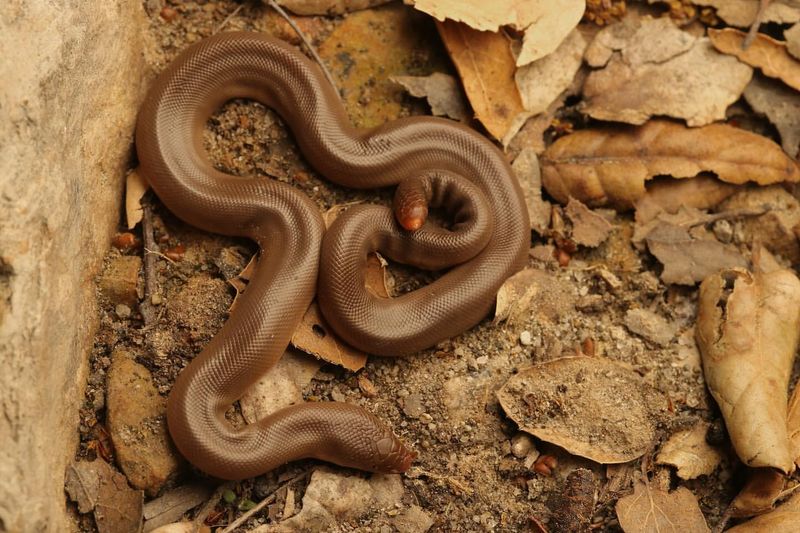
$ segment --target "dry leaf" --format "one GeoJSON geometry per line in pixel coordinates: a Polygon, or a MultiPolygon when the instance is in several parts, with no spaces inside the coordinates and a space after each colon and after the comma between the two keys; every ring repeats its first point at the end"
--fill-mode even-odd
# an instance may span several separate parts
{"type": "Polygon", "coordinates": [[[140,202],[145,193],[149,190],[149,183],[139,174],[138,167],[128,174],[126,178],[126,195],[125,204],[127,225],[128,229],[132,229],[142,220],[143,214],[140,202]]]}
{"type": "Polygon", "coordinates": [[[542,199],[541,188],[541,173],[537,155],[533,149],[524,148],[513,161],[512,168],[520,184],[528,211],[531,229],[543,236],[549,227],[552,207],[550,203],[542,199]]]}
{"type": "Polygon", "coordinates": [[[145,529],[144,532],[157,533],[210,533],[210,527],[203,525],[199,525],[192,521],[183,521],[161,526],[153,530],[149,530],[145,529]]]}
{"type": "Polygon", "coordinates": [[[709,530],[694,494],[683,486],[670,493],[665,492],[640,481],[635,483],[633,494],[621,498],[616,505],[616,511],[620,525],[625,533],[693,533],[708,532],[709,530]]]}
{"type": "Polygon", "coordinates": [[[706,434],[710,426],[709,422],[701,422],[691,428],[679,431],[672,435],[662,448],[657,457],[657,463],[671,465],[677,467],[677,475],[684,480],[694,479],[702,475],[707,475],[712,473],[720,463],[723,457],[722,453],[716,448],[709,445],[706,441],[706,434]]]}
{"type": "Polygon", "coordinates": [[[709,37],[714,46],[721,52],[735,56],[743,62],[760,69],[767,76],[779,79],[796,90],[800,90],[800,62],[788,54],[785,42],[778,41],[762,33],[757,33],[756,37],[747,49],[743,51],[742,46],[746,33],[732,28],[719,29],[708,29],[709,37]]]}
{"type": "Polygon", "coordinates": [[[319,15],[328,16],[336,14],[340,14],[365,9],[387,3],[390,0],[277,0],[277,3],[298,15],[319,15]]]}
{"type": "Polygon", "coordinates": [[[694,178],[677,180],[666,178],[658,178],[650,181],[647,185],[645,194],[636,201],[635,207],[636,211],[635,218],[637,225],[645,224],[655,218],[662,213],[675,214],[684,206],[703,210],[712,208],[739,190],[737,186],[723,182],[712,176],[701,175],[694,178]]]}
{"type": "Polygon", "coordinates": [[[678,29],[666,18],[654,19],[642,19],[638,30],[624,26],[613,36],[610,28],[599,33],[600,43],[591,45],[586,54],[590,63],[601,64],[610,55],[605,68],[591,72],[584,83],[584,111],[596,119],[641,124],[657,114],[685,119],[690,126],[700,126],[725,118],[725,109],[738,99],[752,76],[752,68],[717,52],[706,38],[696,38],[678,29]]]}
{"type": "Polygon", "coordinates": [[[787,51],[793,56],[798,59],[800,59],[800,24],[796,24],[784,32],[784,37],[786,40],[787,51]]]}
{"type": "Polygon", "coordinates": [[[578,29],[572,31],[556,50],[549,55],[517,69],[515,79],[525,109],[531,116],[544,112],[571,85],[576,73],[582,64],[583,53],[587,43],[578,29]]]}
{"type": "MultiPolygon", "coordinates": [[[[760,0],[691,0],[693,4],[701,6],[708,6],[716,8],[716,15],[730,25],[745,28],[749,27],[754,22],[760,6],[760,0]]],[[[800,20],[800,7],[795,0],[772,0],[766,8],[761,20],[763,22],[791,23],[800,20]]]]}
{"type": "Polygon", "coordinates": [[[795,458],[795,464],[800,467],[800,387],[796,386],[790,398],[787,410],[787,428],[789,435],[792,454],[795,458]]]}
{"type": "Polygon", "coordinates": [[[425,77],[407,76],[395,76],[390,78],[404,87],[413,97],[426,98],[430,106],[432,114],[436,116],[444,116],[461,121],[468,119],[468,112],[461,88],[454,77],[446,74],[437,72],[425,77]]]}
{"type": "Polygon", "coordinates": [[[766,531],[773,533],[796,533],[800,519],[800,492],[795,494],[787,501],[770,513],[754,518],[747,522],[727,530],[727,533],[762,533],[766,531]]]}
{"type": "Polygon", "coordinates": [[[115,471],[103,460],[99,459],[93,461],[79,461],[72,464],[67,470],[65,488],[71,500],[77,502],[80,513],[94,512],[95,522],[100,533],[137,533],[142,526],[143,491],[131,489],[123,475],[115,471]]]}
{"type": "Polygon", "coordinates": [[[787,480],[783,474],[771,468],[758,468],[749,470],[747,481],[742,489],[730,505],[729,513],[734,517],[747,517],[765,513],[773,509],[775,503],[782,493],[787,480]]]}
{"type": "Polygon", "coordinates": [[[291,344],[298,349],[331,363],[339,365],[351,371],[357,371],[365,365],[367,358],[367,354],[352,347],[340,339],[328,325],[320,311],[317,302],[313,301],[300,323],[296,328],[291,339],[291,344]]]}
{"type": "Polygon", "coordinates": [[[508,416],[518,424],[520,429],[540,439],[557,445],[572,453],[600,463],[621,463],[637,459],[650,448],[655,437],[656,419],[660,410],[666,409],[667,401],[662,395],[644,383],[639,375],[627,368],[608,359],[591,357],[565,357],[536,365],[513,376],[497,393],[498,400],[508,416]]]}
{"type": "Polygon", "coordinates": [[[405,2],[443,22],[447,19],[463,23],[476,30],[496,32],[503,26],[509,26],[525,33],[521,50],[517,59],[517,65],[521,66],[550,54],[579,22],[585,9],[585,0],[563,0],[557,3],[546,0],[497,0],[489,2],[478,0],[405,0],[405,2]]]}
{"type": "Polygon", "coordinates": [[[594,247],[598,246],[606,240],[614,226],[605,218],[591,210],[584,204],[574,198],[570,198],[568,203],[564,211],[565,215],[569,218],[573,225],[570,237],[577,244],[589,247],[594,247]]]}
{"type": "Polygon", "coordinates": [[[228,312],[232,313],[235,309],[241,296],[244,292],[250,280],[254,274],[258,263],[258,258],[259,254],[254,254],[250,259],[248,263],[242,271],[235,277],[227,280],[230,285],[234,287],[236,294],[228,312]]]}
{"type": "Polygon", "coordinates": [[[669,345],[675,337],[677,326],[673,323],[671,323],[661,316],[653,312],[646,309],[631,309],[626,312],[625,319],[625,325],[628,330],[637,335],[652,342],[657,345],[664,347],[669,345]]]}
{"type": "Polygon", "coordinates": [[[797,158],[800,147],[800,93],[791,89],[780,82],[756,75],[745,90],[744,97],[755,112],[764,114],[777,129],[780,135],[784,151],[792,157],[797,158]]]}
{"type": "Polygon", "coordinates": [[[572,309],[575,301],[574,293],[562,282],[546,271],[532,268],[526,268],[507,279],[498,291],[496,299],[495,315],[492,323],[496,324],[506,320],[513,323],[517,318],[529,316],[529,310],[534,309],[537,316],[552,321],[556,320],[566,312],[572,309]]]}
{"type": "Polygon", "coordinates": [[[749,272],[741,269],[730,269],[708,277],[701,285],[698,304],[697,339],[702,354],[705,379],[710,392],[719,405],[735,450],[745,464],[752,467],[772,467],[788,473],[794,470],[794,456],[790,448],[787,426],[788,381],[800,337],[800,280],[788,269],[765,274],[749,272]]]}
{"type": "Polygon", "coordinates": [[[290,405],[304,402],[303,393],[305,388],[322,365],[320,360],[289,348],[273,367],[245,392],[240,401],[242,415],[247,422],[252,424],[281,409],[290,405]]]}
{"type": "Polygon", "coordinates": [[[201,483],[191,483],[168,491],[161,496],[145,504],[143,510],[145,522],[143,531],[147,532],[157,529],[166,531],[168,526],[178,527],[174,523],[180,520],[185,513],[207,500],[213,491],[210,485],[201,483]]]}
{"type": "Polygon", "coordinates": [[[516,117],[524,111],[520,95],[514,80],[516,66],[509,47],[508,39],[502,34],[476,30],[457,22],[447,21],[436,25],[462,80],[465,92],[478,119],[495,139],[502,139],[514,123],[516,117]]]}
{"type": "Polygon", "coordinates": [[[779,146],[764,137],[724,124],[716,124],[699,128],[690,128],[668,121],[654,120],[640,127],[619,127],[583,130],[561,138],[548,148],[540,159],[544,188],[558,201],[564,203],[572,196],[592,207],[610,205],[620,209],[630,208],[645,194],[645,181],[657,175],[669,175],[679,178],[693,177],[704,171],[714,172],[722,181],[737,184],[753,181],[760,185],[800,181],[800,171],[795,162],[788,157],[779,146]]]}

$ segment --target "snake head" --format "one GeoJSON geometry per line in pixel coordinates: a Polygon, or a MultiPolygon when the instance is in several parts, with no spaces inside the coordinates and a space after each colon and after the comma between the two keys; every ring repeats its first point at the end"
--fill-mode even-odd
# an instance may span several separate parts
{"type": "Polygon", "coordinates": [[[376,457],[377,461],[373,466],[375,472],[394,473],[402,473],[409,469],[417,454],[406,446],[401,440],[392,434],[376,442],[377,453],[376,457]]]}

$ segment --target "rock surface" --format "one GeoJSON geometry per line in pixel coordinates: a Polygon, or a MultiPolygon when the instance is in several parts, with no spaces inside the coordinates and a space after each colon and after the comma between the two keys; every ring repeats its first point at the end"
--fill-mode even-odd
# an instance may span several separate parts
{"type": "Polygon", "coordinates": [[[64,494],[64,472],[74,453],[80,389],[86,377],[86,361],[96,323],[93,281],[118,219],[122,178],[130,157],[135,116],[146,79],[142,52],[145,23],[141,2],[92,0],[69,2],[7,0],[0,5],[0,49],[6,50],[0,63],[0,111],[0,168],[0,334],[0,522],[0,531],[63,531],[68,529],[64,494]]]}

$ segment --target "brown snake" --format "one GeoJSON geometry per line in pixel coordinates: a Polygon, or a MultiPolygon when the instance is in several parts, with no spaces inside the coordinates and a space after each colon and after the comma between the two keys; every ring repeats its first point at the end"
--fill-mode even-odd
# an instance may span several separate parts
{"type": "Polygon", "coordinates": [[[354,404],[331,402],[292,405],[240,430],[227,423],[224,413],[282,354],[317,289],[321,309],[333,329],[346,341],[369,353],[391,356],[413,353],[467,330],[486,316],[501,283],[524,265],[529,243],[529,226],[521,192],[502,153],[479,134],[447,120],[424,117],[400,119],[368,131],[351,127],[339,99],[315,64],[284,43],[258,33],[222,33],[189,47],[162,73],[150,91],[137,119],[136,144],[142,172],[166,206],[185,221],[206,231],[252,238],[264,250],[248,288],[223,328],[179,376],[169,397],[167,416],[170,433],[180,452],[199,469],[221,478],[238,479],[259,475],[291,460],[310,457],[369,471],[396,472],[407,470],[414,455],[378,418],[354,404]],[[326,233],[317,206],[298,190],[276,181],[237,177],[215,170],[203,148],[203,133],[208,117],[232,98],[254,99],[274,109],[288,124],[305,156],[319,173],[336,183],[356,189],[400,185],[395,201],[398,218],[412,230],[423,223],[425,201],[448,212],[455,223],[448,229],[429,222],[414,232],[400,228],[390,208],[375,205],[351,207],[326,233]],[[453,268],[428,286],[395,298],[381,299],[365,290],[364,275],[367,254],[377,250],[394,260],[428,269],[453,268]]]}

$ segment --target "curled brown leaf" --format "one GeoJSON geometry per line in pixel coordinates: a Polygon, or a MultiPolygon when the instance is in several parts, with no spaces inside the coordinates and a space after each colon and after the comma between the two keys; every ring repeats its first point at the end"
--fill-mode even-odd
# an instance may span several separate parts
{"type": "Polygon", "coordinates": [[[739,60],[751,66],[759,68],[767,76],[780,79],[785,83],[796,90],[800,90],[800,62],[788,53],[785,42],[778,41],[762,33],[758,33],[752,43],[745,50],[742,46],[747,33],[731,28],[709,29],[708,33],[712,43],[720,52],[736,56],[739,60]]]}

